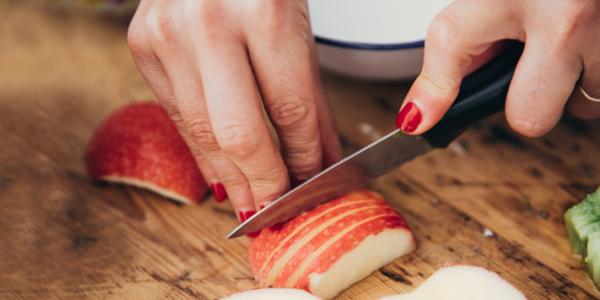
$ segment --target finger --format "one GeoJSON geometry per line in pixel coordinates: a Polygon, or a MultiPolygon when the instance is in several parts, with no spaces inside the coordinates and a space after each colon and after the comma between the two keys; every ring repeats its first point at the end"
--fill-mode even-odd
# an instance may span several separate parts
{"type": "Polygon", "coordinates": [[[575,86],[581,71],[581,63],[577,57],[569,54],[569,51],[560,51],[546,36],[538,35],[529,36],[523,53],[512,80],[508,93],[505,112],[509,124],[516,131],[526,136],[537,137],[545,134],[555,127],[563,113],[564,107],[575,86]]]}
{"type": "Polygon", "coordinates": [[[581,87],[576,87],[568,103],[568,109],[571,114],[576,117],[582,119],[595,119],[600,117],[600,98],[593,96],[581,87]]]}
{"type": "Polygon", "coordinates": [[[175,124],[186,143],[190,149],[204,177],[209,183],[215,181],[217,176],[212,168],[191,140],[182,123],[182,118],[177,108],[174,92],[168,76],[162,64],[152,48],[150,40],[147,31],[140,27],[140,19],[150,7],[149,2],[144,1],[136,11],[136,15],[132,21],[128,33],[128,43],[137,66],[155,94],[168,115],[175,124]]]}
{"type": "MultiPolygon", "coordinates": [[[[318,117],[319,121],[319,126],[323,150],[323,167],[329,167],[343,158],[342,150],[334,117],[329,103],[325,97],[320,83],[318,87],[319,92],[316,99],[318,117]]],[[[320,77],[317,71],[316,77],[320,77]]]]}
{"type": "Polygon", "coordinates": [[[249,27],[246,35],[251,37],[248,41],[248,45],[251,61],[266,109],[271,121],[275,128],[281,143],[283,157],[288,167],[292,179],[303,181],[320,171],[322,164],[322,147],[319,129],[316,100],[318,83],[315,79],[312,61],[314,54],[309,47],[310,31],[303,5],[298,8],[300,2],[290,2],[290,5],[276,5],[272,7],[268,4],[256,6],[256,10],[260,9],[262,13],[249,13],[259,18],[248,22],[255,25],[249,27]],[[278,20],[282,19],[286,21],[273,24],[278,20]]]}
{"type": "Polygon", "coordinates": [[[596,84],[600,81],[600,72],[597,67],[600,66],[600,61],[596,63],[585,63],[582,75],[577,87],[575,88],[571,97],[568,103],[568,109],[571,114],[579,118],[586,119],[592,119],[600,117],[600,85],[596,84]]]}
{"type": "Polygon", "coordinates": [[[248,180],[256,207],[273,200],[284,192],[289,186],[287,171],[278,150],[271,137],[267,126],[264,121],[263,112],[254,78],[248,60],[245,48],[234,39],[225,35],[219,35],[208,38],[211,46],[197,47],[201,69],[202,82],[211,125],[220,148],[242,172],[248,180]]]}
{"type": "Polygon", "coordinates": [[[429,27],[425,43],[424,62],[421,73],[413,84],[406,97],[396,120],[397,127],[409,134],[420,134],[430,129],[440,120],[457,96],[461,81],[477,57],[481,57],[493,42],[505,39],[517,39],[522,36],[520,26],[514,13],[518,4],[511,2],[492,0],[481,1],[475,0],[459,0],[448,7],[436,17],[429,27]]]}
{"type": "Polygon", "coordinates": [[[174,88],[177,97],[178,109],[182,117],[182,123],[196,147],[209,163],[216,174],[216,180],[210,183],[216,199],[221,201],[229,197],[238,214],[255,210],[255,204],[253,200],[249,185],[243,173],[222,153],[214,135],[206,107],[201,81],[197,68],[199,64],[191,64],[187,61],[181,61],[178,56],[174,56],[167,68],[171,77],[176,78],[174,88]]]}

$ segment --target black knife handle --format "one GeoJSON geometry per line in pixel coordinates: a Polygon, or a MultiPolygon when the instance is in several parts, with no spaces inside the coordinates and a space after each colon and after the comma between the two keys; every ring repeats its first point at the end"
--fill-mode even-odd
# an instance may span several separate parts
{"type": "Polygon", "coordinates": [[[523,44],[515,41],[508,41],[502,53],[491,61],[464,79],[461,85],[457,98],[452,106],[440,121],[431,129],[422,135],[433,147],[444,148],[469,127],[473,123],[503,110],[508,89],[516,66],[523,50],[523,44]]]}

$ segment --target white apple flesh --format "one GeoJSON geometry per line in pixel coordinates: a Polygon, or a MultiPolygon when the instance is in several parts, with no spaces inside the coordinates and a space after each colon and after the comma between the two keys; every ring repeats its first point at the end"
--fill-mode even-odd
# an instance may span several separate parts
{"type": "Polygon", "coordinates": [[[381,298],[378,300],[525,300],[526,298],[522,293],[495,273],[480,267],[460,265],[441,268],[433,274],[413,292],[381,298]]]}
{"type": "Polygon", "coordinates": [[[319,300],[321,299],[303,290],[298,289],[284,288],[266,288],[260,289],[250,290],[234,294],[227,297],[220,299],[223,300],[289,300],[319,300]]]}

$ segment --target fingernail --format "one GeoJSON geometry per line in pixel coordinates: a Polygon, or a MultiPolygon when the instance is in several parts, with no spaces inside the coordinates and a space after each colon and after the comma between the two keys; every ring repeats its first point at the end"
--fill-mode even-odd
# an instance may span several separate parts
{"type": "Polygon", "coordinates": [[[271,226],[270,225],[270,229],[274,231],[278,231],[282,229],[283,227],[283,223],[277,223],[275,224],[271,226]]]}
{"type": "Polygon", "coordinates": [[[408,133],[415,131],[422,120],[422,115],[418,107],[413,103],[409,102],[401,109],[397,116],[396,121],[396,126],[401,130],[408,133]]]}
{"type": "MultiPolygon", "coordinates": [[[[239,216],[240,222],[244,222],[245,221],[256,213],[256,211],[252,210],[248,210],[250,211],[241,211],[239,212],[239,216]]],[[[248,237],[253,238],[257,236],[260,232],[261,231],[255,231],[257,232],[252,232],[247,234],[248,237]]]]}
{"type": "Polygon", "coordinates": [[[259,211],[263,209],[271,204],[271,202],[263,202],[259,207],[259,211]]]}
{"type": "Polygon", "coordinates": [[[210,187],[212,191],[215,198],[216,202],[220,202],[218,203],[225,201],[228,197],[228,196],[224,187],[221,183],[215,182],[217,183],[212,183],[210,187]]]}
{"type": "Polygon", "coordinates": [[[245,221],[257,212],[254,210],[249,210],[247,211],[240,211],[239,214],[239,218],[240,222],[244,222],[245,221]]]}
{"type": "Polygon", "coordinates": [[[252,232],[245,235],[250,238],[254,238],[258,236],[260,232],[261,231],[255,231],[257,232],[252,232]]]}

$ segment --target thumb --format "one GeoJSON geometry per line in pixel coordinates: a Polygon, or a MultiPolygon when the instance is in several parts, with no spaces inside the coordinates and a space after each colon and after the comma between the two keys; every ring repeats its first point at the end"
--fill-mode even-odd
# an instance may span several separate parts
{"type": "Polygon", "coordinates": [[[464,0],[454,2],[434,18],[428,29],[424,52],[423,68],[408,93],[396,119],[396,126],[406,133],[418,135],[423,133],[432,128],[443,116],[454,101],[458,94],[463,77],[469,72],[477,68],[491,58],[499,48],[496,41],[513,38],[519,31],[519,25],[514,19],[514,5],[510,4],[490,8],[490,3],[486,1],[464,0]]]}
{"type": "Polygon", "coordinates": [[[432,128],[443,116],[452,104],[457,96],[463,77],[476,70],[489,61],[498,53],[501,48],[501,42],[485,46],[487,47],[483,52],[468,59],[462,60],[457,57],[449,59],[433,67],[426,63],[421,73],[415,81],[408,93],[396,119],[396,126],[403,131],[410,134],[420,134],[432,128]],[[427,113],[426,117],[422,114],[425,109],[427,113]]]}

